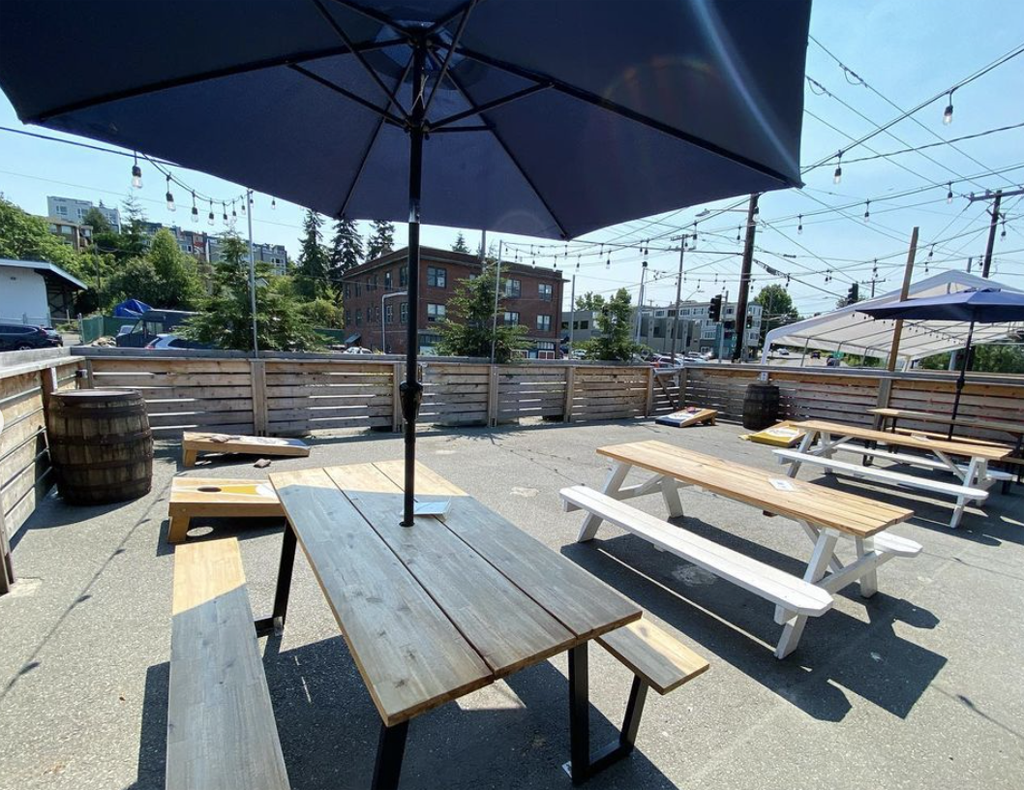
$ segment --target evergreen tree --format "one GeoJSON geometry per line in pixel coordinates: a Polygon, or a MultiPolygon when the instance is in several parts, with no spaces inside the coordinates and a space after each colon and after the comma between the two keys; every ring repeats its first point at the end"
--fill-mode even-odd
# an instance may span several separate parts
{"type": "Polygon", "coordinates": [[[367,260],[373,260],[393,251],[393,247],[394,226],[392,222],[381,220],[374,220],[372,223],[372,231],[367,243],[366,256],[367,260]]]}
{"type": "Polygon", "coordinates": [[[335,231],[330,252],[329,273],[335,292],[340,293],[342,289],[341,279],[345,272],[359,265],[363,260],[363,241],[355,221],[344,219],[340,219],[335,222],[335,231]]]}
{"type": "MultiPolygon", "coordinates": [[[[441,354],[458,356],[489,357],[493,340],[495,349],[495,361],[501,363],[510,361],[517,352],[524,351],[531,344],[526,339],[527,327],[519,325],[505,325],[499,321],[495,332],[494,324],[495,292],[495,267],[489,264],[483,268],[480,277],[461,280],[456,287],[455,294],[448,302],[449,317],[438,325],[438,331],[441,337],[438,347],[441,354]]],[[[499,314],[501,313],[506,280],[502,278],[498,306],[499,314]]]]}
{"type": "Polygon", "coordinates": [[[451,247],[452,251],[462,253],[468,254],[470,251],[465,239],[464,234],[460,231],[455,242],[451,247]]]}
{"type": "Polygon", "coordinates": [[[303,224],[303,235],[295,278],[297,292],[303,298],[309,300],[328,295],[330,291],[329,282],[329,252],[324,248],[322,230],[323,220],[321,216],[312,210],[307,210],[303,224]]]}
{"type": "Polygon", "coordinates": [[[760,347],[764,345],[766,334],[773,329],[800,320],[799,315],[786,288],[778,284],[771,284],[762,288],[757,296],[753,299],[753,303],[760,305],[763,310],[761,325],[760,347]]]}
{"type": "Polygon", "coordinates": [[[630,294],[625,288],[621,288],[616,294],[605,302],[596,318],[596,327],[600,335],[582,343],[578,343],[577,347],[582,349],[587,359],[628,361],[642,347],[633,341],[632,335],[633,323],[633,313],[630,294]]]}

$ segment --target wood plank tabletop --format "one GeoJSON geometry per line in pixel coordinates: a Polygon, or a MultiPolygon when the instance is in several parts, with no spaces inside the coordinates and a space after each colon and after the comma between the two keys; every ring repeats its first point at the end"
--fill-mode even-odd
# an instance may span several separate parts
{"type": "Polygon", "coordinates": [[[420,516],[412,528],[400,527],[403,473],[401,461],[274,473],[270,477],[290,523],[330,605],[384,723],[391,726],[640,617],[642,610],[575,564],[536,541],[421,464],[417,465],[417,500],[446,497],[452,501],[444,520],[420,516]]]}
{"type": "Polygon", "coordinates": [[[599,454],[692,484],[729,498],[749,504],[767,512],[807,522],[817,527],[828,527],[858,537],[869,537],[914,516],[910,510],[845,492],[786,477],[783,473],[775,473],[680,448],[654,440],[602,447],[597,450],[599,454]],[[781,492],[772,484],[771,480],[785,480],[797,490],[781,492]]]}
{"type": "Polygon", "coordinates": [[[876,430],[850,425],[819,420],[808,420],[793,423],[794,427],[826,433],[836,436],[855,438],[887,445],[893,445],[992,461],[1002,460],[1010,454],[1011,449],[934,438],[876,430]]]}
{"type": "Polygon", "coordinates": [[[991,419],[972,418],[959,416],[955,419],[949,414],[940,414],[915,410],[888,408],[875,408],[867,410],[872,414],[888,418],[912,420],[964,427],[970,427],[1003,432],[1017,436],[1024,435],[1024,424],[991,419]]]}

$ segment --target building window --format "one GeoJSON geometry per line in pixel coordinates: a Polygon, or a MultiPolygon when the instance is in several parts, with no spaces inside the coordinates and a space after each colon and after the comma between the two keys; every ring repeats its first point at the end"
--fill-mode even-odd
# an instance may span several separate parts
{"type": "Polygon", "coordinates": [[[56,214],[65,217],[68,215],[68,210],[66,206],[62,205],[55,206],[56,214]]]}
{"type": "Polygon", "coordinates": [[[404,265],[400,267],[400,287],[406,287],[408,284],[408,265],[404,265]]]}
{"type": "Polygon", "coordinates": [[[568,330],[569,328],[569,322],[567,321],[562,321],[561,324],[561,329],[564,330],[568,330]]]}
{"type": "Polygon", "coordinates": [[[404,325],[408,323],[408,303],[403,301],[400,305],[400,323],[404,325]]]}
{"type": "Polygon", "coordinates": [[[388,303],[385,307],[385,319],[386,323],[391,324],[394,322],[393,304],[388,303]]]}
{"type": "Polygon", "coordinates": [[[392,271],[388,270],[384,275],[384,287],[386,291],[390,291],[393,286],[393,278],[392,271]]]}
{"type": "Polygon", "coordinates": [[[446,315],[446,305],[428,303],[427,308],[427,322],[436,322],[444,319],[446,315]]]}
{"type": "Polygon", "coordinates": [[[362,325],[362,310],[358,308],[355,312],[355,324],[357,327],[362,325]]]}
{"type": "Polygon", "coordinates": [[[538,331],[551,331],[551,322],[552,320],[550,315],[538,315],[536,325],[538,331]]]}
{"type": "Polygon", "coordinates": [[[509,311],[504,311],[504,325],[519,325],[520,314],[519,312],[509,311]]]}
{"type": "Polygon", "coordinates": [[[427,271],[427,283],[429,287],[446,288],[446,269],[439,267],[428,266],[427,271]]]}
{"type": "Polygon", "coordinates": [[[351,294],[351,283],[345,283],[344,288],[344,298],[346,299],[350,298],[351,294]]]}
{"type": "Polygon", "coordinates": [[[368,287],[367,291],[376,291],[378,287],[378,275],[374,274],[371,282],[368,287]]]}
{"type": "Polygon", "coordinates": [[[507,279],[505,285],[505,297],[518,298],[521,296],[521,281],[517,279],[507,279]]]}
{"type": "Polygon", "coordinates": [[[581,320],[579,323],[579,329],[584,330],[588,330],[589,328],[589,320],[581,320]]]}
{"type": "Polygon", "coordinates": [[[361,283],[357,281],[355,284],[355,295],[357,298],[361,296],[361,283]]]}
{"type": "Polygon", "coordinates": [[[535,344],[538,351],[554,351],[555,347],[554,341],[539,341],[535,344]]]}
{"type": "Polygon", "coordinates": [[[551,301],[553,297],[553,286],[550,284],[541,283],[538,287],[539,299],[546,301],[551,301]]]}

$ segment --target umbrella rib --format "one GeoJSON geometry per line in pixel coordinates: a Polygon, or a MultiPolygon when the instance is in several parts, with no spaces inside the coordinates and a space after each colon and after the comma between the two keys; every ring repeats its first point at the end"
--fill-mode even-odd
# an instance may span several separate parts
{"type": "MultiPolygon", "coordinates": [[[[514,154],[494,127],[494,125],[481,115],[481,119],[492,135],[533,192],[535,196],[545,209],[558,228],[563,238],[568,238],[570,235],[532,179],[525,171],[514,154]]],[[[453,74],[448,74],[452,83],[469,104],[476,114],[480,112],[476,104],[453,74]]]]}
{"type": "Polygon", "coordinates": [[[448,116],[430,125],[430,132],[444,131],[444,127],[480,113],[488,111],[552,87],[548,84],[537,84],[516,92],[479,105],[475,108],[448,116]]]}
{"type": "Polygon", "coordinates": [[[470,0],[465,7],[448,51],[443,63],[440,73],[436,79],[434,86],[423,108],[423,117],[426,118],[433,101],[442,83],[445,79],[449,70],[451,60],[460,41],[471,12],[477,1],[478,0],[470,0]]]}
{"type": "Polygon", "coordinates": [[[352,52],[360,64],[374,82],[386,95],[397,108],[407,122],[412,118],[398,100],[396,94],[386,86],[378,73],[358,50],[346,32],[329,13],[321,0],[310,0],[328,24],[352,52]]]}
{"type": "MultiPolygon", "coordinates": [[[[347,46],[341,46],[284,55],[244,64],[212,70],[182,77],[154,82],[63,105],[25,119],[25,123],[44,123],[50,119],[68,113],[87,109],[111,102],[133,98],[163,90],[191,85],[214,79],[235,76],[278,66],[285,66],[340,55],[355,54],[354,50],[347,46]]],[[[356,47],[361,51],[371,51],[405,43],[404,40],[389,40],[380,42],[370,42],[356,47]]]]}
{"type": "Polygon", "coordinates": [[[795,186],[799,184],[783,174],[756,161],[667,124],[610,101],[604,98],[547,75],[539,74],[461,46],[458,53],[469,59],[506,72],[512,75],[538,82],[549,82],[553,88],[567,95],[621,116],[671,136],[779,181],[786,186],[795,186]]]}
{"type": "Polygon", "coordinates": [[[340,94],[377,114],[383,121],[404,129],[406,125],[401,118],[390,113],[366,99],[334,83],[299,65],[292,64],[289,68],[327,88],[340,94]]]}

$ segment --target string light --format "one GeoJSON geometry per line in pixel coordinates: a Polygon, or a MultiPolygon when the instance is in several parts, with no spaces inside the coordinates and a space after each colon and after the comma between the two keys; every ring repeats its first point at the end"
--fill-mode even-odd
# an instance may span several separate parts
{"type": "Polygon", "coordinates": [[[226,209],[226,203],[222,201],[222,220],[226,225],[228,222],[228,217],[226,209]]]}
{"type": "Polygon", "coordinates": [[[741,230],[740,226],[737,226],[736,242],[740,242],[741,240],[741,230]]]}
{"type": "Polygon", "coordinates": [[[167,210],[173,213],[176,209],[173,195],[171,191],[171,179],[170,175],[166,175],[167,188],[165,197],[167,210]]]}
{"type": "Polygon", "coordinates": [[[863,218],[866,223],[870,221],[870,200],[866,200],[865,209],[863,218]]]}
{"type": "Polygon", "coordinates": [[[952,123],[953,115],[953,104],[952,99],[953,91],[950,91],[948,98],[948,103],[943,114],[943,125],[949,125],[952,123]]]}
{"type": "Polygon", "coordinates": [[[953,199],[953,194],[951,188],[951,182],[949,182],[947,186],[948,186],[948,190],[946,200],[947,205],[952,203],[953,199]]]}
{"type": "MultiPolygon", "coordinates": [[[[231,214],[232,222],[233,223],[237,221],[237,215],[235,209],[235,201],[232,201],[232,210],[231,214]]],[[[242,208],[244,214],[244,202],[242,208]]]]}
{"type": "Polygon", "coordinates": [[[1000,238],[1005,239],[1007,235],[1005,215],[1001,215],[1002,217],[1002,221],[1000,238]]]}
{"type": "Polygon", "coordinates": [[[833,183],[837,185],[841,183],[842,177],[842,173],[841,160],[843,153],[841,149],[837,155],[837,165],[835,169],[833,179],[833,183]]]}
{"type": "Polygon", "coordinates": [[[276,210],[276,198],[272,198],[271,207],[272,210],[276,210]]]}
{"type": "Polygon", "coordinates": [[[198,222],[199,217],[198,210],[196,204],[196,197],[194,191],[192,191],[192,202],[191,217],[193,222],[198,222]]]}
{"type": "Polygon", "coordinates": [[[798,218],[799,223],[797,231],[798,235],[802,235],[803,231],[802,218],[802,213],[798,218]]]}
{"type": "Polygon", "coordinates": [[[210,226],[214,226],[215,222],[213,210],[213,203],[212,198],[209,202],[209,211],[207,223],[210,226]]]}
{"type": "Polygon", "coordinates": [[[142,180],[142,172],[138,162],[137,151],[134,155],[134,161],[131,172],[132,173],[131,186],[136,189],[141,189],[143,185],[142,180]]]}

